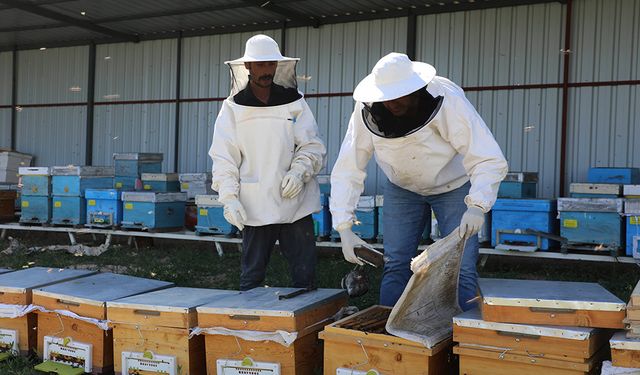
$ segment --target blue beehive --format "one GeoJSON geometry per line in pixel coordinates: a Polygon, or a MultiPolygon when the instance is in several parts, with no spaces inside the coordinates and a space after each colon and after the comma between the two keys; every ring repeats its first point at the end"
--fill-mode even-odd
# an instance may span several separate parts
{"type": "Polygon", "coordinates": [[[535,198],[537,188],[538,174],[529,172],[509,172],[505,177],[505,179],[501,182],[498,193],[498,198],[535,198]]]}
{"type": "Polygon", "coordinates": [[[316,237],[326,237],[330,236],[331,232],[331,216],[329,208],[329,195],[325,193],[321,193],[320,196],[321,211],[311,214],[314,222],[314,233],[316,237]]]}
{"type": "Polygon", "coordinates": [[[20,223],[41,224],[49,223],[51,219],[51,199],[49,196],[29,195],[23,195],[21,202],[21,210],[20,223]]]}
{"type": "Polygon", "coordinates": [[[640,199],[629,199],[625,201],[626,237],[626,255],[636,258],[640,258],[640,199]]]}
{"type": "Polygon", "coordinates": [[[113,175],[114,171],[113,167],[76,166],[66,166],[62,167],[51,167],[52,183],[52,196],[84,196],[85,190],[90,188],[95,189],[106,189],[111,187],[113,183],[113,175]]]}
{"type": "Polygon", "coordinates": [[[619,197],[622,191],[622,185],[618,184],[589,183],[588,183],[570,183],[570,193],[571,197],[576,198],[615,198],[619,197]]]}
{"type": "Polygon", "coordinates": [[[115,176],[139,178],[142,173],[160,173],[162,169],[163,154],[159,153],[114,153],[113,156],[115,168],[115,176]]]}
{"type": "MultiPolygon", "coordinates": [[[[377,234],[376,238],[378,242],[383,243],[384,225],[384,195],[376,195],[375,201],[377,212],[377,234]]],[[[429,241],[431,238],[431,231],[432,213],[430,213],[427,218],[426,224],[421,237],[422,242],[429,241]]]]}
{"type": "Polygon", "coordinates": [[[131,177],[115,176],[113,179],[113,186],[111,186],[115,189],[118,189],[124,191],[135,191],[136,189],[136,181],[141,180],[137,177],[131,177]]]}
{"type": "Polygon", "coordinates": [[[623,199],[597,198],[558,198],[558,210],[560,214],[560,234],[568,240],[570,247],[579,247],[583,245],[600,246],[604,249],[615,250],[622,247],[622,240],[623,221],[621,216],[623,209],[623,199]]]}
{"type": "Polygon", "coordinates": [[[47,167],[19,167],[19,174],[21,178],[22,185],[21,194],[31,196],[47,196],[51,195],[51,182],[50,169],[47,167]]]}
{"type": "MultiPolygon", "coordinates": [[[[378,212],[375,203],[375,196],[361,196],[358,203],[355,211],[355,215],[359,223],[351,228],[354,233],[364,240],[373,241],[377,238],[378,220],[378,212]]],[[[332,239],[339,239],[340,237],[338,232],[332,229],[331,236],[332,239]]]]}
{"type": "Polygon", "coordinates": [[[177,173],[143,173],[141,176],[143,191],[162,192],[180,192],[180,186],[177,173]]]}
{"type": "Polygon", "coordinates": [[[588,183],[628,184],[640,184],[640,169],[636,168],[609,168],[593,167],[589,169],[588,176],[588,183]]]}
{"type": "Polygon", "coordinates": [[[212,195],[213,193],[211,186],[211,173],[180,173],[179,176],[180,187],[180,191],[187,193],[187,199],[194,199],[198,195],[212,195]]]}
{"type": "Polygon", "coordinates": [[[147,192],[122,192],[123,210],[122,227],[133,229],[180,229],[184,227],[186,199],[186,193],[178,192],[169,193],[147,192]]]}
{"type": "Polygon", "coordinates": [[[87,211],[86,215],[87,227],[114,227],[120,225],[122,218],[122,202],[120,198],[120,191],[116,189],[86,189],[85,194],[87,211]]]}
{"type": "Polygon", "coordinates": [[[230,224],[224,217],[224,205],[218,201],[218,195],[196,195],[195,200],[198,212],[197,218],[196,233],[198,235],[204,234],[227,235],[232,235],[237,232],[237,228],[230,224]]]}
{"type": "Polygon", "coordinates": [[[330,178],[331,177],[328,173],[324,175],[317,175],[317,180],[319,184],[320,192],[325,194],[330,195],[331,191],[330,178]]]}
{"type": "Polygon", "coordinates": [[[499,244],[534,246],[541,250],[547,250],[558,243],[546,238],[530,234],[516,233],[528,230],[552,234],[558,234],[557,205],[555,200],[537,199],[498,199],[492,209],[491,230],[492,230],[491,243],[494,247],[499,244]]]}
{"type": "Polygon", "coordinates": [[[52,206],[51,223],[61,225],[80,225],[86,223],[86,201],[84,197],[74,196],[54,196],[52,199],[52,206]]]}

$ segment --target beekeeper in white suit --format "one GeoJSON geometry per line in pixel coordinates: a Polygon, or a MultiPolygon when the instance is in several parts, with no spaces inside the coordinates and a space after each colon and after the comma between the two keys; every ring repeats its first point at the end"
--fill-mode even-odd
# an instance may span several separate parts
{"type": "Polygon", "coordinates": [[[463,311],[473,307],[472,299],[476,296],[478,243],[477,234],[484,220],[484,214],[490,210],[496,199],[499,184],[507,172],[507,163],[500,148],[485,123],[465,96],[463,90],[448,79],[435,75],[435,68],[426,63],[412,62],[405,54],[391,53],[378,61],[371,73],[358,84],[353,94],[356,102],[340,152],[331,176],[331,210],[334,228],[340,233],[344,258],[350,262],[361,263],[354,253],[354,247],[367,245],[350,230],[356,219],[354,212],[359,196],[363,192],[366,166],[372,155],[388,179],[384,189],[383,231],[385,262],[380,292],[380,304],[393,306],[401,295],[411,275],[410,262],[415,255],[426,222],[433,208],[441,233],[446,236],[459,226],[459,236],[467,239],[460,272],[458,301],[463,311]]]}
{"type": "Polygon", "coordinates": [[[288,261],[294,287],[313,287],[315,283],[316,252],[313,220],[311,214],[320,210],[320,192],[315,176],[323,168],[326,149],[319,135],[315,119],[297,86],[295,67],[299,59],[283,57],[276,42],[268,36],[257,35],[247,40],[244,57],[226,63],[231,69],[232,93],[224,102],[216,120],[212,143],[209,154],[213,161],[212,176],[212,188],[218,192],[220,202],[224,204],[224,218],[243,232],[240,289],[246,290],[259,286],[264,280],[267,265],[275,242],[279,241],[281,251],[288,261]]]}

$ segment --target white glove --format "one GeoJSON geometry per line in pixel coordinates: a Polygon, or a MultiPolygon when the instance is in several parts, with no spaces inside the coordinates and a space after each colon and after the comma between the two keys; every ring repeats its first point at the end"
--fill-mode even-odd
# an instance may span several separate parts
{"type": "Polygon", "coordinates": [[[294,198],[301,192],[304,185],[302,174],[294,169],[290,169],[287,173],[283,179],[281,185],[281,196],[286,199],[290,199],[294,198]]]}
{"type": "Polygon", "coordinates": [[[462,238],[466,237],[467,238],[471,237],[479,232],[484,222],[484,212],[480,207],[476,206],[470,206],[467,210],[463,215],[459,229],[459,236],[462,238]]]}
{"type": "Polygon", "coordinates": [[[248,219],[245,211],[241,203],[238,199],[234,199],[227,202],[224,206],[224,218],[231,224],[235,226],[240,230],[243,230],[244,226],[244,222],[248,219]]]}
{"type": "Polygon", "coordinates": [[[337,229],[340,236],[343,255],[346,261],[360,265],[365,265],[362,261],[356,257],[354,250],[355,247],[365,247],[370,249],[374,251],[373,247],[368,244],[360,238],[352,231],[350,226],[345,227],[337,229]]]}

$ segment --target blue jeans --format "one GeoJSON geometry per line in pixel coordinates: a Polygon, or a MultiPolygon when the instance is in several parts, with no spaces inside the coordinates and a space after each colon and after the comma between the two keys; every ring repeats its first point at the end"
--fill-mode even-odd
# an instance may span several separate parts
{"type": "MultiPolygon", "coordinates": [[[[384,243],[385,263],[380,292],[380,301],[382,305],[393,306],[400,297],[411,276],[410,263],[415,256],[426,222],[433,208],[442,237],[446,236],[459,226],[461,219],[467,208],[464,199],[470,188],[469,182],[457,189],[438,195],[424,196],[402,188],[392,183],[387,180],[384,191],[383,232],[384,243]]],[[[458,300],[461,308],[465,311],[478,306],[475,302],[467,303],[477,295],[477,271],[476,266],[479,248],[477,234],[467,241],[462,258],[458,289],[458,300]]]]}

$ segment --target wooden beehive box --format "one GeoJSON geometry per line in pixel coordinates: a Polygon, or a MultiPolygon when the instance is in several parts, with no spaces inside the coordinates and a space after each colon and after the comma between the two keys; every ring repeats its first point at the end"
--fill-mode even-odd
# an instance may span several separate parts
{"type": "Polygon", "coordinates": [[[15,202],[17,198],[17,192],[14,190],[4,190],[0,189],[0,222],[13,221],[15,218],[15,202]]]}
{"type": "Polygon", "coordinates": [[[461,373],[471,374],[488,372],[474,372],[481,368],[480,363],[485,363],[488,368],[491,362],[498,372],[507,373],[507,369],[526,368],[525,373],[543,372],[540,367],[548,366],[554,368],[556,363],[565,362],[567,370],[588,373],[598,358],[598,353],[606,348],[607,341],[611,335],[609,331],[604,329],[580,327],[546,326],[490,322],[482,320],[480,311],[476,309],[462,313],[453,319],[453,327],[454,341],[459,343],[461,373]],[[542,358],[548,360],[548,363],[535,361],[528,363],[520,363],[516,360],[502,362],[496,361],[496,348],[500,348],[505,353],[511,355],[534,359],[542,358]],[[483,353],[474,350],[488,351],[483,353]],[[475,351],[465,351],[469,348],[475,351]]]}
{"type": "MultiPolygon", "coordinates": [[[[102,321],[106,320],[106,303],[122,298],[173,286],[170,282],[160,281],[110,273],[102,273],[74,280],[33,290],[33,303],[50,311],[61,310],[76,314],[80,317],[102,321]]],[[[45,361],[52,360],[52,353],[44,351],[48,345],[62,345],[53,341],[68,338],[72,341],[65,342],[63,346],[70,357],[77,356],[78,362],[62,362],[73,366],[81,361],[86,365],[85,371],[97,373],[109,373],[113,371],[113,338],[111,330],[104,330],[95,324],[77,318],[51,312],[38,312],[38,351],[43,357],[45,361]]]]}
{"type": "Polygon", "coordinates": [[[332,316],[347,303],[346,291],[334,289],[319,289],[311,291],[297,288],[275,288],[265,287],[235,294],[197,308],[198,314],[198,323],[201,328],[219,327],[228,334],[205,334],[207,374],[271,374],[276,375],[313,374],[315,368],[319,368],[322,360],[321,347],[316,333],[330,322],[332,316]],[[269,339],[258,341],[251,341],[241,338],[241,331],[256,331],[271,337],[281,336],[275,333],[279,330],[284,337],[296,340],[288,346],[269,339]]]}
{"type": "MultiPolygon", "coordinates": [[[[35,267],[28,269],[11,272],[0,272],[0,304],[25,306],[32,304],[32,289],[91,275],[96,272],[81,270],[62,269],[41,267],[35,267]]],[[[0,318],[0,330],[5,338],[13,337],[17,339],[17,346],[20,352],[24,354],[36,348],[36,337],[37,321],[35,313],[30,313],[21,317],[13,318],[0,318]]]]}
{"type": "Polygon", "coordinates": [[[640,368],[640,339],[636,338],[628,338],[623,330],[614,334],[610,341],[611,357],[613,366],[631,368],[640,368]]]}
{"type": "Polygon", "coordinates": [[[190,330],[198,325],[196,307],[238,292],[210,289],[176,287],[129,297],[107,303],[107,316],[113,327],[114,353],[114,370],[118,373],[128,374],[135,369],[160,372],[165,370],[167,375],[190,374],[205,374],[205,353],[204,336],[199,335],[189,339],[190,330]]]}
{"type": "Polygon", "coordinates": [[[371,369],[380,374],[409,375],[437,375],[454,373],[455,367],[451,361],[450,350],[452,342],[450,338],[429,349],[419,343],[390,335],[385,330],[385,325],[392,308],[383,306],[374,306],[331,324],[326,327],[320,336],[324,341],[324,375],[345,374],[367,374],[371,369]]]}
{"type": "Polygon", "coordinates": [[[626,304],[601,286],[595,283],[530,280],[496,279],[479,279],[479,287],[482,298],[481,310],[483,320],[495,322],[541,325],[553,325],[619,329],[624,328],[624,324],[626,304]]]}

